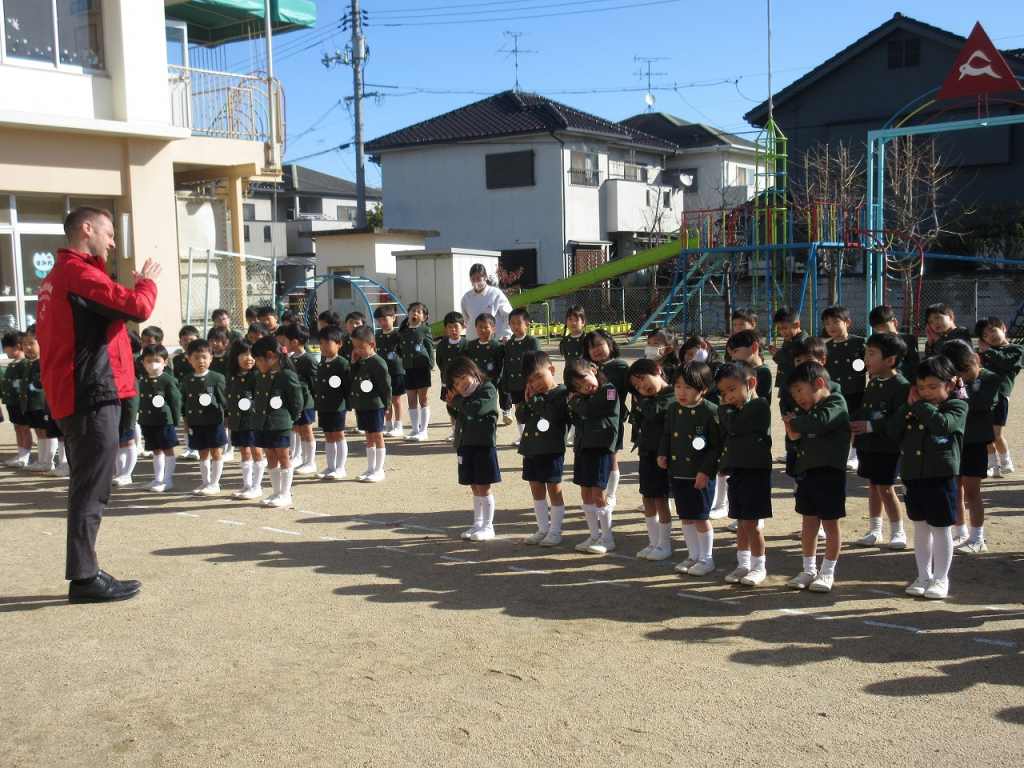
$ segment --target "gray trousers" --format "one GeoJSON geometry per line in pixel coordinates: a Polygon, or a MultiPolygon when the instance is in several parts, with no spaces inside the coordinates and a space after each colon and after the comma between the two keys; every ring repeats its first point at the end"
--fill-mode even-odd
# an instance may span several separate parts
{"type": "Polygon", "coordinates": [[[105,507],[109,499],[119,442],[120,401],[90,406],[56,422],[65,436],[65,448],[70,469],[70,484],[68,500],[66,569],[66,580],[91,579],[100,570],[94,546],[105,507]]]}

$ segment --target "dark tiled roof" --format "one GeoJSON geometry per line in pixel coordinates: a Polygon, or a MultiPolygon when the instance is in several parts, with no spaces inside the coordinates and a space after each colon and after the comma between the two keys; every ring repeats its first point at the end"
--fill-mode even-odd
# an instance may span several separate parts
{"type": "Polygon", "coordinates": [[[663,139],[672,143],[681,149],[691,149],[718,146],[736,146],[753,149],[756,145],[750,141],[700,123],[692,123],[662,112],[639,114],[619,122],[623,125],[640,130],[663,139]]]}
{"type": "MultiPolygon", "coordinates": [[[[356,186],[354,182],[325,174],[306,167],[285,163],[282,172],[284,190],[323,196],[338,195],[348,197],[356,197],[356,186]]],[[[367,197],[373,199],[381,199],[382,194],[380,189],[367,186],[366,191],[367,197]]]]}
{"type": "Polygon", "coordinates": [[[526,135],[552,132],[576,132],[602,135],[613,141],[671,151],[676,148],[673,144],[662,139],[595,116],[537,95],[513,91],[507,91],[428,120],[375,139],[366,145],[366,151],[376,153],[385,150],[417,146],[526,135]]]}

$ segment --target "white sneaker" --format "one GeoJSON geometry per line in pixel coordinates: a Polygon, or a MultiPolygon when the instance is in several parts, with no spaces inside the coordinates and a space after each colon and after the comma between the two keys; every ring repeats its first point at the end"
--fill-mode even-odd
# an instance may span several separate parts
{"type": "Polygon", "coordinates": [[[294,473],[302,475],[315,474],[317,469],[314,463],[307,462],[301,464],[294,469],[294,473]]]}
{"type": "Polygon", "coordinates": [[[16,457],[5,462],[6,466],[13,468],[23,468],[27,466],[29,462],[26,458],[16,457]]]}
{"type": "Polygon", "coordinates": [[[199,460],[200,456],[198,451],[190,449],[186,449],[177,459],[184,460],[199,460]]]}
{"type": "Polygon", "coordinates": [[[248,487],[244,487],[231,493],[230,496],[235,499],[240,499],[244,497],[244,495],[249,489],[248,487]]]}
{"type": "Polygon", "coordinates": [[[728,502],[712,507],[709,514],[709,519],[721,519],[728,516],[729,508],[728,502]]]}
{"type": "MultiPolygon", "coordinates": [[[[112,485],[121,486],[129,485],[133,482],[131,476],[121,475],[123,476],[115,476],[112,481],[112,485]]],[[[52,473],[57,470],[52,470],[49,474],[54,474],[52,473]]]]}
{"type": "Polygon", "coordinates": [[[787,586],[795,589],[802,590],[807,589],[811,583],[815,581],[818,577],[817,572],[802,571],[802,572],[792,579],[787,582],[787,586]]]}
{"type": "Polygon", "coordinates": [[[601,537],[598,541],[590,546],[586,551],[591,554],[603,554],[616,550],[616,544],[614,538],[607,538],[601,537]]]}
{"type": "Polygon", "coordinates": [[[648,559],[652,561],[659,562],[666,560],[672,555],[672,550],[670,545],[666,546],[660,546],[654,547],[648,555],[648,559]]]}
{"type": "Polygon", "coordinates": [[[582,552],[589,552],[591,547],[597,544],[600,539],[597,537],[590,537],[574,546],[576,550],[582,552]]]}
{"type": "Polygon", "coordinates": [[[488,527],[478,530],[469,537],[470,541],[478,542],[491,540],[491,539],[495,538],[495,532],[493,527],[488,527]]]}
{"type": "Polygon", "coordinates": [[[905,594],[916,597],[920,597],[924,595],[930,583],[921,579],[917,579],[905,588],[905,594]]]}
{"type": "Polygon", "coordinates": [[[937,579],[933,578],[922,595],[927,599],[945,599],[948,595],[949,584],[948,579],[937,579]]]}
{"type": "Polygon", "coordinates": [[[725,581],[729,583],[739,583],[750,573],[750,569],[739,565],[735,570],[725,576],[725,581]]]}
{"type": "Polygon", "coordinates": [[[963,545],[967,542],[969,538],[967,533],[958,536],[954,535],[952,539],[952,545],[954,549],[959,547],[963,545]]]}
{"type": "Polygon", "coordinates": [[[699,561],[694,558],[688,557],[674,567],[674,571],[678,573],[688,573],[689,569],[697,564],[699,561]]]}
{"type": "Polygon", "coordinates": [[[825,574],[819,573],[817,577],[809,585],[808,590],[812,592],[825,593],[830,592],[832,588],[834,580],[834,574],[825,574]]]}
{"type": "Polygon", "coordinates": [[[238,498],[242,500],[252,500],[261,499],[263,496],[263,492],[262,488],[253,487],[249,487],[240,494],[238,498]]]}
{"type": "Polygon", "coordinates": [[[367,477],[368,477],[372,474],[372,470],[368,470],[357,476],[356,480],[359,482],[365,482],[367,477]]]}
{"type": "Polygon", "coordinates": [[[53,468],[52,464],[48,464],[44,462],[37,461],[26,466],[25,469],[29,471],[33,471],[48,472],[53,468]]]}
{"type": "Polygon", "coordinates": [[[366,476],[363,482],[370,483],[378,483],[383,481],[386,479],[386,475],[384,471],[380,470],[381,471],[376,471],[366,476]]]}
{"type": "Polygon", "coordinates": [[[521,443],[521,438],[515,440],[510,444],[514,447],[518,447],[521,443]]]}
{"type": "Polygon", "coordinates": [[[159,485],[164,485],[158,480],[151,480],[143,486],[142,485],[142,490],[147,491],[151,491],[159,485]]]}
{"type": "Polygon", "coordinates": [[[562,536],[560,532],[549,532],[540,543],[540,547],[553,547],[559,545],[562,540],[562,536]]]}
{"type": "MultiPolygon", "coordinates": [[[[51,477],[71,477],[71,468],[66,464],[62,464],[58,467],[54,467],[49,473],[51,477]]],[[[131,477],[128,477],[128,483],[132,481],[131,477]]]]}
{"type": "Polygon", "coordinates": [[[859,461],[856,457],[848,459],[845,470],[855,472],[859,469],[859,461]]]}
{"type": "Polygon", "coordinates": [[[701,561],[689,567],[687,574],[691,576],[698,577],[704,576],[714,572],[715,568],[713,561],[701,561]]]}
{"type": "Polygon", "coordinates": [[[199,488],[195,491],[195,495],[208,496],[219,494],[221,489],[219,484],[210,483],[199,488]]]}
{"type": "Polygon", "coordinates": [[[470,528],[466,530],[461,534],[461,538],[468,540],[474,535],[480,531],[480,526],[475,525],[470,528]]]}
{"type": "Polygon", "coordinates": [[[856,544],[864,547],[879,546],[883,543],[883,535],[881,531],[871,530],[857,540],[856,544]]]}
{"type": "Polygon", "coordinates": [[[986,477],[988,478],[995,479],[1002,478],[1002,474],[1001,467],[997,465],[998,466],[990,466],[986,471],[986,477]]]}
{"type": "Polygon", "coordinates": [[[286,494],[281,494],[273,497],[264,502],[266,506],[278,508],[283,508],[292,506],[292,497],[290,493],[286,494]]]}
{"type": "Polygon", "coordinates": [[[739,528],[739,520],[734,520],[726,526],[726,530],[732,532],[737,532],[739,528]]]}
{"type": "Polygon", "coordinates": [[[533,535],[523,539],[523,543],[529,545],[537,545],[547,537],[547,532],[537,530],[533,535]]]}
{"type": "Polygon", "coordinates": [[[151,492],[160,493],[171,492],[175,490],[173,483],[159,483],[150,488],[151,492]]]}
{"type": "Polygon", "coordinates": [[[455,437],[454,433],[452,433],[445,437],[445,441],[448,442],[454,442],[455,437]]]}
{"type": "Polygon", "coordinates": [[[139,454],[140,459],[141,458],[152,458],[154,452],[150,451],[142,450],[139,454]]]}
{"type": "Polygon", "coordinates": [[[346,470],[342,468],[338,468],[330,472],[325,475],[325,479],[333,480],[337,480],[344,479],[347,475],[346,470]]]}
{"type": "Polygon", "coordinates": [[[748,586],[756,586],[762,583],[766,579],[767,575],[766,569],[760,568],[751,570],[740,581],[741,584],[748,586]]]}
{"type": "Polygon", "coordinates": [[[891,533],[888,548],[894,550],[905,550],[907,546],[906,534],[904,530],[891,533]]]}
{"type": "Polygon", "coordinates": [[[655,548],[655,544],[650,544],[638,551],[636,555],[637,559],[642,559],[646,560],[651,551],[655,548]]]}
{"type": "Polygon", "coordinates": [[[820,524],[817,534],[817,539],[820,541],[824,541],[828,538],[823,528],[820,524]]]}
{"type": "Polygon", "coordinates": [[[502,417],[503,425],[507,426],[515,422],[511,415],[511,409],[507,410],[502,410],[502,417]]]}
{"type": "Polygon", "coordinates": [[[227,461],[233,461],[235,458],[235,454],[233,450],[229,450],[222,454],[222,460],[226,462],[227,461]]]}
{"type": "Polygon", "coordinates": [[[776,457],[775,461],[779,463],[785,464],[787,460],[787,454],[785,453],[776,457]]]}
{"type": "Polygon", "coordinates": [[[386,437],[394,437],[401,438],[405,436],[404,427],[402,426],[398,426],[384,433],[386,437]]]}
{"type": "Polygon", "coordinates": [[[419,431],[411,434],[405,437],[405,441],[416,442],[423,442],[428,439],[426,433],[423,431],[419,431]]]}
{"type": "Polygon", "coordinates": [[[1014,473],[1014,466],[1012,461],[1009,457],[1004,461],[1000,461],[999,468],[1002,474],[1010,474],[1014,473]]]}
{"type": "Polygon", "coordinates": [[[969,538],[964,544],[956,548],[955,551],[958,554],[965,554],[963,555],[982,553],[987,551],[987,545],[984,539],[970,540],[969,538]]]}

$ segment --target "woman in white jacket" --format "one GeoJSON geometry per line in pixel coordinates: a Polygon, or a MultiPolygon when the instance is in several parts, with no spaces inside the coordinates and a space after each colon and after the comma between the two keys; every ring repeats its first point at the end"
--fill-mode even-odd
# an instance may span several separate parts
{"type": "Polygon", "coordinates": [[[463,296],[461,302],[461,311],[465,319],[467,342],[477,339],[475,324],[476,317],[484,313],[495,316],[495,338],[503,342],[512,336],[508,320],[512,307],[506,295],[497,287],[488,284],[486,267],[482,264],[476,263],[470,269],[470,280],[473,288],[463,296]]]}

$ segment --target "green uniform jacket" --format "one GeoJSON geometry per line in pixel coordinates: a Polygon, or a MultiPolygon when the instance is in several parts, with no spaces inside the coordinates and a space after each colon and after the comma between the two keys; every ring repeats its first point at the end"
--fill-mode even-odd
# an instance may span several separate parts
{"type": "MultiPolygon", "coordinates": [[[[711,402],[717,406],[720,402],[721,395],[717,385],[716,378],[718,370],[725,364],[721,361],[708,361],[708,365],[711,371],[712,377],[712,382],[710,388],[705,394],[703,399],[711,402]]],[[[769,393],[771,388],[771,374],[769,370],[768,374],[769,378],[768,383],[769,393]]],[[[668,378],[666,380],[672,385],[672,379],[668,378]]]]}
{"type": "Polygon", "coordinates": [[[225,392],[226,381],[224,376],[209,370],[202,378],[189,373],[180,383],[183,399],[183,418],[189,427],[203,425],[219,424],[224,421],[227,404],[225,392]],[[199,398],[204,394],[210,395],[212,401],[207,405],[202,405],[199,398]]]}
{"type": "Polygon", "coordinates": [[[843,394],[854,394],[865,391],[867,375],[863,367],[857,372],[853,366],[854,361],[863,359],[866,347],[866,339],[861,336],[850,335],[844,341],[836,341],[830,338],[825,342],[826,350],[826,360],[825,367],[832,380],[839,383],[843,394]]]}
{"type": "Polygon", "coordinates": [[[563,357],[566,364],[572,363],[582,357],[584,353],[584,339],[586,334],[582,332],[577,336],[565,335],[560,339],[558,347],[560,353],[563,357]]]}
{"type": "Polygon", "coordinates": [[[771,409],[767,399],[753,398],[741,410],[725,404],[719,406],[717,414],[723,433],[723,446],[719,469],[721,474],[728,474],[730,469],[743,468],[772,469],[771,444],[771,409]]]}
{"type": "Polygon", "coordinates": [[[613,383],[609,382],[598,388],[592,396],[575,395],[569,398],[567,407],[571,421],[576,427],[576,434],[573,448],[577,451],[588,448],[597,448],[611,452],[615,451],[621,426],[619,393],[613,383]]]}
{"type": "Polygon", "coordinates": [[[456,344],[451,344],[449,337],[444,337],[437,344],[435,348],[435,358],[439,374],[443,383],[447,365],[456,358],[465,355],[468,344],[465,338],[460,338],[456,344]]]}
{"type": "MultiPolygon", "coordinates": [[[[404,375],[405,371],[402,358],[402,354],[400,332],[394,328],[388,332],[380,330],[375,331],[377,354],[381,355],[387,362],[389,373],[393,380],[397,375],[404,375]]],[[[346,360],[352,359],[349,354],[346,360]]]]}
{"type": "Polygon", "coordinates": [[[918,337],[912,334],[901,333],[900,335],[907,347],[907,352],[899,367],[900,372],[903,377],[913,384],[916,383],[916,370],[921,358],[920,349],[920,342],[918,337]]]}
{"type": "Polygon", "coordinates": [[[339,356],[329,360],[322,359],[318,368],[315,389],[315,407],[318,412],[333,413],[339,412],[347,409],[346,393],[350,385],[350,365],[347,359],[339,356]]]}
{"type": "Polygon", "coordinates": [[[410,327],[399,332],[403,366],[407,371],[413,368],[421,368],[426,367],[433,370],[435,366],[433,338],[430,326],[426,322],[414,328],[410,327]]]}
{"type": "Polygon", "coordinates": [[[658,455],[667,457],[669,461],[668,471],[671,478],[694,479],[699,472],[711,478],[716,476],[722,448],[722,432],[717,416],[719,406],[705,399],[693,406],[682,406],[677,402],[670,405],[659,445],[658,455]],[[699,438],[704,438],[702,442],[693,443],[699,438]]]}
{"type": "Polygon", "coordinates": [[[620,358],[613,358],[602,364],[594,364],[604,374],[608,381],[615,387],[619,397],[619,414],[620,422],[625,422],[629,412],[626,403],[626,398],[628,391],[628,374],[629,364],[620,358]]]}
{"type": "Polygon", "coordinates": [[[209,370],[216,372],[227,378],[228,374],[228,354],[226,353],[220,357],[213,355],[210,363],[209,370]]]}
{"type": "Polygon", "coordinates": [[[934,343],[926,342],[923,358],[927,358],[941,353],[942,347],[946,341],[957,339],[965,341],[970,344],[972,340],[969,332],[966,328],[960,327],[954,327],[942,335],[934,343]]]}
{"type": "Polygon", "coordinates": [[[485,344],[478,339],[468,342],[465,353],[490,380],[496,383],[500,382],[502,376],[504,361],[504,346],[499,340],[492,339],[485,344]]]}
{"type": "Polygon", "coordinates": [[[343,340],[339,350],[339,356],[343,357],[347,360],[351,361],[352,355],[354,351],[354,345],[349,334],[345,331],[343,340]]]}
{"type": "Polygon", "coordinates": [[[982,369],[980,376],[972,382],[965,384],[967,395],[968,413],[964,429],[963,444],[990,443],[994,440],[993,417],[993,410],[997,402],[1001,382],[1001,378],[993,372],[982,369]]]}
{"type": "Polygon", "coordinates": [[[47,406],[41,382],[40,361],[38,357],[32,360],[26,360],[22,374],[20,392],[20,407],[24,414],[32,411],[47,411],[47,406]]]}
{"type": "Polygon", "coordinates": [[[536,337],[527,335],[521,339],[511,338],[504,345],[503,388],[509,392],[523,392],[526,388],[526,382],[522,374],[522,364],[523,358],[528,351],[537,351],[541,349],[540,344],[536,337]]]}
{"type": "Polygon", "coordinates": [[[23,357],[23,359],[11,362],[5,369],[2,385],[2,401],[5,405],[14,406],[20,409],[20,396],[21,382],[24,366],[26,362],[23,357]]]}
{"type": "Polygon", "coordinates": [[[541,455],[564,455],[566,448],[566,441],[569,425],[568,398],[568,389],[563,385],[557,385],[546,393],[534,395],[527,401],[518,405],[516,412],[516,420],[525,425],[518,452],[525,457],[535,457],[541,455]],[[541,431],[542,421],[546,422],[546,429],[541,431]]]}
{"type": "Polygon", "coordinates": [[[254,429],[254,402],[256,379],[261,374],[254,368],[244,372],[240,371],[227,377],[225,392],[227,402],[226,417],[228,428],[234,431],[249,431],[254,429]],[[249,407],[243,411],[239,404],[243,399],[248,401],[249,407]]]}
{"type": "MultiPolygon", "coordinates": [[[[756,381],[756,385],[755,389],[759,398],[771,399],[773,385],[773,376],[770,368],[767,364],[763,364],[755,367],[756,381]]],[[[717,367],[713,370],[717,371],[717,367]]]]}
{"type": "Polygon", "coordinates": [[[169,426],[176,427],[180,421],[182,409],[182,397],[177,379],[166,368],[159,377],[146,376],[138,380],[138,385],[140,396],[140,404],[138,418],[139,424],[143,426],[169,426]],[[153,399],[157,395],[162,396],[164,403],[159,407],[154,406],[153,399]]]}
{"type": "Polygon", "coordinates": [[[784,384],[787,376],[794,368],[792,349],[794,343],[800,339],[805,338],[807,334],[802,331],[800,331],[790,339],[784,341],[781,347],[777,348],[776,352],[773,359],[777,367],[775,381],[776,387],[780,389],[784,388],[784,384]]]}
{"type": "MultiPolygon", "coordinates": [[[[779,390],[779,402],[781,414],[792,413],[804,415],[806,412],[798,406],[790,391],[785,387],[779,390]]],[[[834,381],[830,381],[830,394],[842,396],[840,384],[834,381]]],[[[787,451],[796,450],[798,444],[785,435],[784,442],[787,451]]]]}
{"type": "Polygon", "coordinates": [[[999,393],[1006,398],[1010,397],[1016,377],[1021,369],[1024,347],[1014,344],[1006,344],[1000,347],[990,347],[980,353],[982,364],[985,368],[1000,376],[1001,382],[999,393]]]}
{"type": "Polygon", "coordinates": [[[292,361],[304,392],[303,410],[308,410],[314,408],[314,401],[313,394],[316,389],[318,363],[314,355],[307,350],[300,355],[293,356],[292,361]]]}
{"type": "Polygon", "coordinates": [[[802,475],[810,469],[828,467],[845,470],[849,454],[851,435],[850,421],[845,400],[841,394],[831,393],[827,398],[818,403],[808,412],[794,416],[790,422],[790,428],[802,435],[797,442],[797,451],[795,469],[797,476],[802,475]]]}
{"type": "Polygon", "coordinates": [[[290,435],[294,423],[301,415],[304,397],[300,380],[295,372],[285,367],[275,372],[265,374],[257,373],[255,379],[253,410],[253,429],[266,433],[281,436],[290,435]],[[280,398],[281,404],[275,408],[274,398],[280,398]]]}
{"type": "Polygon", "coordinates": [[[899,452],[899,441],[890,437],[888,433],[889,422],[899,408],[907,404],[911,385],[902,375],[898,374],[887,379],[874,378],[868,382],[861,405],[855,420],[867,421],[872,431],[855,436],[854,446],[859,451],[888,454],[895,454],[899,452]]]}
{"type": "MultiPolygon", "coordinates": [[[[121,400],[121,414],[119,424],[119,429],[121,433],[134,431],[140,407],[140,395],[136,394],[135,396],[127,398],[121,400]]],[[[136,380],[136,389],[138,392],[138,380],[136,380]]]]}
{"type": "Polygon", "coordinates": [[[229,352],[230,350],[230,345],[237,341],[242,340],[243,334],[238,330],[233,329],[228,331],[229,340],[228,338],[229,352]]]}
{"type": "Polygon", "coordinates": [[[457,394],[452,399],[451,408],[457,412],[454,445],[456,450],[465,446],[496,446],[496,425],[499,412],[497,390],[491,382],[484,382],[474,393],[467,397],[457,394]]]}
{"type": "Polygon", "coordinates": [[[635,445],[640,456],[657,456],[665,426],[665,421],[669,411],[675,401],[673,387],[666,386],[656,395],[652,397],[636,396],[636,402],[642,417],[636,431],[635,445]]]}
{"type": "Polygon", "coordinates": [[[922,400],[902,406],[890,420],[888,428],[890,436],[900,441],[900,475],[904,481],[917,479],[953,477],[959,473],[959,469],[963,432],[969,406],[966,400],[948,399],[937,407],[922,400]]]}
{"type": "Polygon", "coordinates": [[[180,351],[171,358],[171,366],[173,374],[180,383],[186,375],[193,373],[194,371],[184,351],[180,351]]]}
{"type": "Polygon", "coordinates": [[[347,399],[349,409],[357,411],[366,411],[391,408],[392,398],[391,380],[388,371],[387,363],[377,353],[369,357],[358,360],[350,366],[348,375],[350,384],[347,399]],[[370,381],[373,386],[369,392],[363,392],[362,387],[362,381],[370,381]]]}

